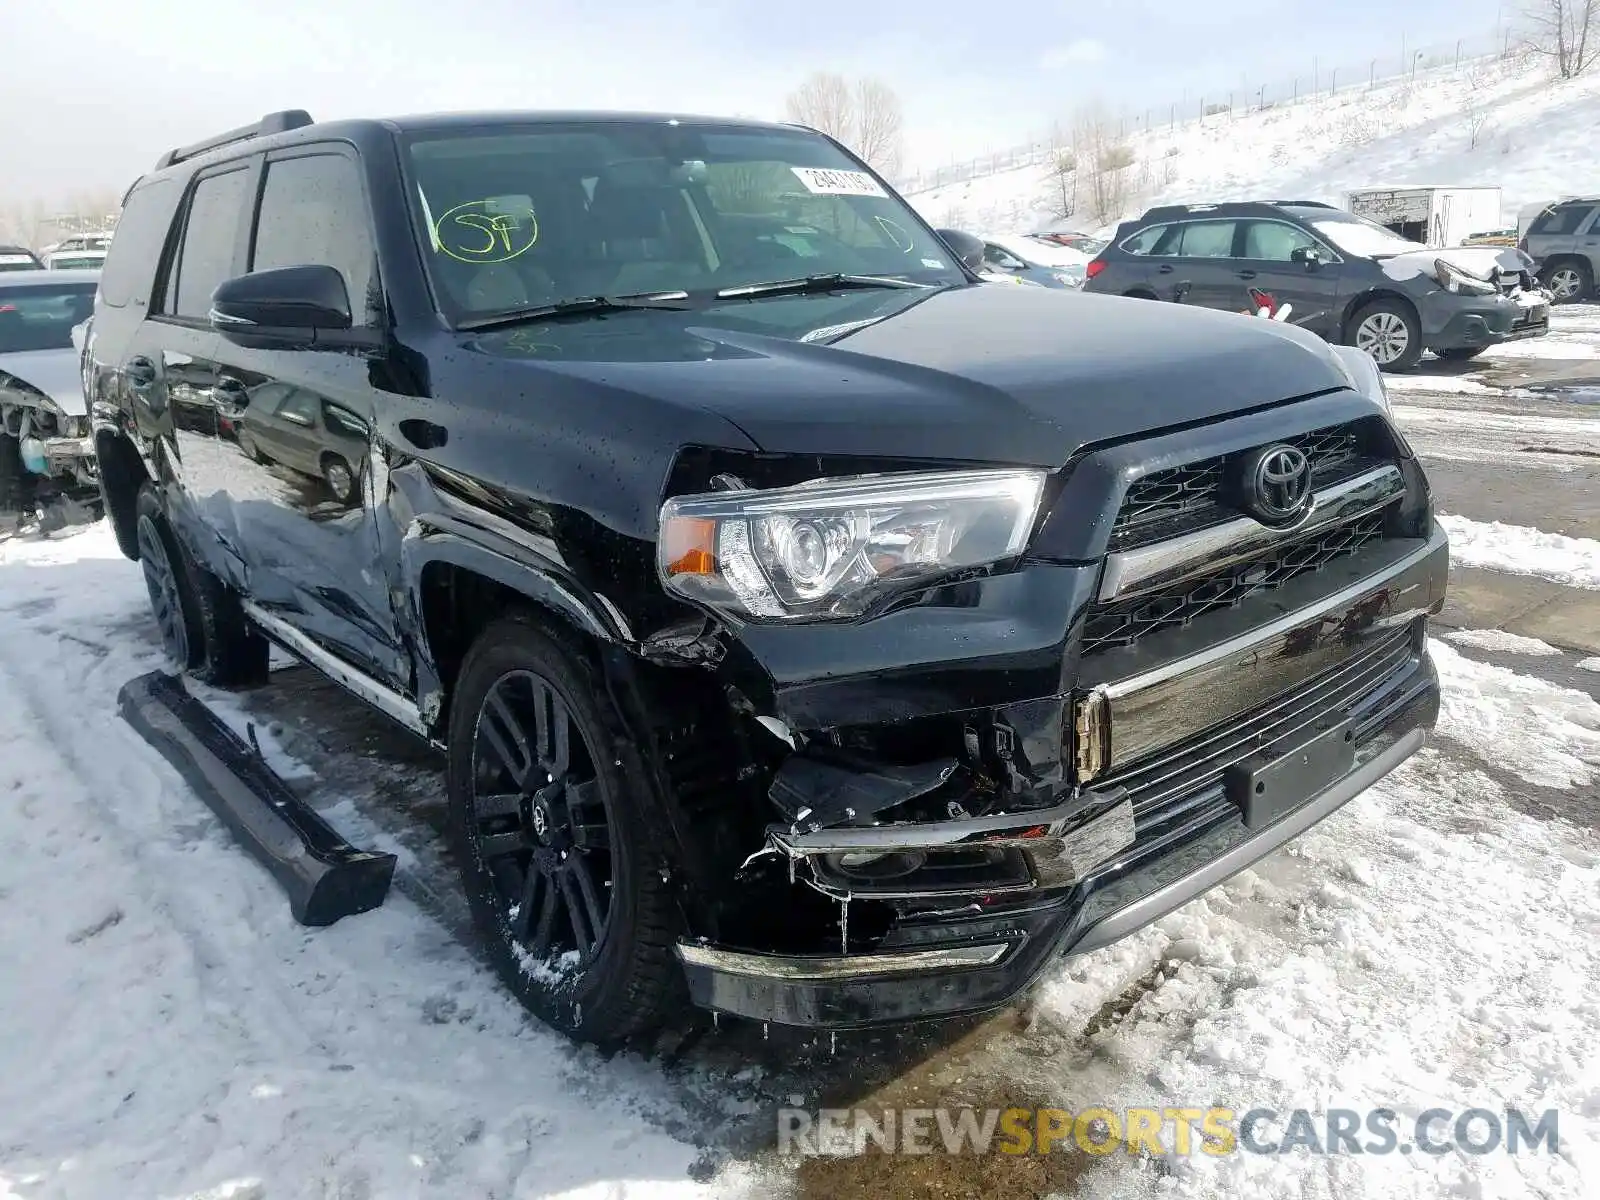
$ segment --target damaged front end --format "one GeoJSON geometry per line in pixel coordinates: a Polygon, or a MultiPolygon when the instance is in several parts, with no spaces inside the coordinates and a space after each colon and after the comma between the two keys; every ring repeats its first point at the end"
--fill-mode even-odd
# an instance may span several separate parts
{"type": "MultiPolygon", "coordinates": [[[[71,523],[97,520],[100,502],[97,460],[86,414],[69,411],[57,398],[24,375],[34,375],[37,364],[0,363],[0,510],[12,515],[25,525],[35,523],[45,530],[71,523]]],[[[76,384],[76,367],[72,367],[72,379],[76,384]]]]}
{"type": "Polygon", "coordinates": [[[694,1001],[715,1011],[806,1027],[849,1027],[983,1010],[1008,1002],[1063,954],[1105,946],[1193,899],[1321,820],[1416,752],[1438,715],[1438,682],[1426,649],[1426,617],[1443,603],[1449,554],[1414,459],[1369,406],[1349,404],[1337,440],[1300,432],[1340,416],[1338,401],[1221,423],[1210,432],[1109,449],[1062,472],[918,472],[755,489],[729,471],[716,490],[666,504],[657,562],[666,587],[716,613],[700,632],[657,639],[658,658],[713,671],[752,752],[736,768],[766,816],[743,826],[743,849],[711,884],[716,898],[677,948],[694,1001]],[[1288,435],[1325,458],[1308,515],[1291,530],[1272,530],[1219,504],[1182,528],[1147,520],[1141,477],[1219,479],[1288,435]],[[836,581],[856,579],[866,595],[840,596],[836,581]],[[794,619],[826,610],[848,612],[845,620],[794,619]],[[918,561],[938,566],[922,583],[918,561]]]}

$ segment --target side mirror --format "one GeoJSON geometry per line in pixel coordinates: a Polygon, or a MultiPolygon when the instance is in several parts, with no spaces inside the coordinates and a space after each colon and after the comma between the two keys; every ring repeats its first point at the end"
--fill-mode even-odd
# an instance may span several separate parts
{"type": "Polygon", "coordinates": [[[210,327],[232,340],[308,343],[315,341],[317,332],[349,331],[354,323],[344,278],[335,268],[325,265],[305,265],[261,271],[225,280],[213,293],[209,314],[210,327]]]}
{"type": "Polygon", "coordinates": [[[951,251],[968,269],[976,273],[982,273],[987,269],[984,262],[985,244],[975,236],[958,230],[948,229],[936,229],[935,233],[944,241],[951,251]]]}
{"type": "Polygon", "coordinates": [[[1314,247],[1298,247],[1292,251],[1291,257],[1292,261],[1312,270],[1320,266],[1323,260],[1319,250],[1314,247]]]}

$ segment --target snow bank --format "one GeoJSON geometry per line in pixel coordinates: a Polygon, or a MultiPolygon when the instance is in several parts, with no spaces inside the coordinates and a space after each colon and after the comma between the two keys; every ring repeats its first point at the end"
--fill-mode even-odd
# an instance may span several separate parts
{"type": "Polygon", "coordinates": [[[1487,568],[1511,573],[1533,575],[1564,584],[1589,589],[1600,589],[1600,541],[1548,533],[1533,528],[1496,522],[1484,523],[1453,515],[1441,514],[1438,519],[1450,536],[1452,561],[1462,566],[1487,568]]]}

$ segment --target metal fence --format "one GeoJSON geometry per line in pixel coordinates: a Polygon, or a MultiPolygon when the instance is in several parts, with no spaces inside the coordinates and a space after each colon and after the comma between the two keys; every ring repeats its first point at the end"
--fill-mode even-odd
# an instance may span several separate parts
{"type": "MultiPolygon", "coordinates": [[[[1402,38],[1398,51],[1376,56],[1363,63],[1332,65],[1313,57],[1301,74],[1274,83],[1255,83],[1242,75],[1236,87],[1202,95],[1186,95],[1174,101],[1110,113],[1108,119],[1122,139],[1156,131],[1173,131],[1201,120],[1223,118],[1309,102],[1336,94],[1451,75],[1510,55],[1525,44],[1527,34],[1504,25],[1490,32],[1440,43],[1409,45],[1402,38]]],[[[1022,145],[902,176],[897,182],[898,190],[908,195],[1042,163],[1071,143],[1071,132],[1058,126],[1050,133],[1022,145]]]]}

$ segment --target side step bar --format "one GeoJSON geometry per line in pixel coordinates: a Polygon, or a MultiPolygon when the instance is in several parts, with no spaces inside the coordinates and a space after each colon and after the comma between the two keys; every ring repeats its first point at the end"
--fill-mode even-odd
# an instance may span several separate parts
{"type": "Polygon", "coordinates": [[[364,851],[353,847],[276,775],[257,753],[186,689],[181,679],[158,671],[133,679],[118,692],[121,716],[168,760],[286,892],[296,922],[317,927],[381,906],[386,896],[397,861],[393,854],[364,851]]]}

